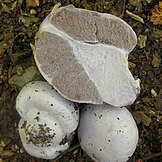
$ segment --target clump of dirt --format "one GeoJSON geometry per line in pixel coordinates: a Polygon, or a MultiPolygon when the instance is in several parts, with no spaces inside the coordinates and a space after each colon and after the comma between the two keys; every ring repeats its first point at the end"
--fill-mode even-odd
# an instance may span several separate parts
{"type": "MultiPolygon", "coordinates": [[[[135,78],[141,78],[141,91],[140,95],[136,101],[129,109],[132,113],[137,123],[140,135],[138,146],[135,153],[130,160],[130,162],[140,162],[144,161],[153,162],[157,162],[162,161],[162,149],[161,145],[162,139],[162,69],[161,59],[162,39],[162,28],[161,24],[162,16],[162,3],[155,0],[122,0],[124,1],[117,0],[103,1],[97,0],[43,0],[42,1],[36,0],[28,0],[24,1],[18,0],[12,0],[10,1],[0,1],[0,161],[5,162],[46,162],[49,160],[42,160],[32,157],[26,153],[22,146],[17,129],[20,117],[19,116],[15,109],[15,100],[20,88],[16,86],[16,83],[9,84],[9,79],[16,75],[21,76],[27,68],[35,66],[35,64],[30,43],[34,44],[34,38],[41,22],[48,14],[56,3],[60,2],[63,6],[68,4],[72,4],[77,7],[94,10],[101,12],[110,13],[122,18],[134,29],[138,37],[138,44],[129,57],[129,66],[135,78]]],[[[79,146],[77,137],[76,136],[70,149],[54,160],[50,162],[93,162],[83,151],[79,146]]],[[[31,80],[36,79],[31,77],[31,80]]]]}

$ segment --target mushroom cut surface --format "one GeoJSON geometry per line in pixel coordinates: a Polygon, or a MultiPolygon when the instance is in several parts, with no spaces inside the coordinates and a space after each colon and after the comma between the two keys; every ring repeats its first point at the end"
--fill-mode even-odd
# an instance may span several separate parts
{"type": "Polygon", "coordinates": [[[58,8],[56,5],[51,12],[42,23],[36,37],[34,53],[35,60],[39,70],[43,76],[61,95],[70,100],[75,102],[84,103],[102,104],[104,102],[116,106],[124,106],[132,104],[136,98],[140,88],[139,85],[139,80],[134,80],[128,68],[128,55],[134,48],[137,42],[136,35],[131,27],[126,22],[115,16],[108,14],[103,14],[93,11],[76,8],[72,5],[58,8]]]}

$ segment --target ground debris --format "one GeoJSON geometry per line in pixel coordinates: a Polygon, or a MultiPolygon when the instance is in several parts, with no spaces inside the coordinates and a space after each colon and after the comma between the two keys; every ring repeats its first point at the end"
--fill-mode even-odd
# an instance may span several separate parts
{"type": "Polygon", "coordinates": [[[161,57],[155,53],[154,55],[153,53],[152,66],[155,67],[159,67],[161,62],[161,57]]]}
{"type": "Polygon", "coordinates": [[[35,7],[39,6],[39,0],[26,0],[26,7],[35,7]]]}
{"type": "Polygon", "coordinates": [[[150,21],[155,25],[161,25],[162,23],[162,0],[161,2],[160,0],[159,5],[157,5],[153,8],[150,10],[151,14],[152,14],[150,18],[150,21]]]}
{"type": "MultiPolygon", "coordinates": [[[[0,162],[10,161],[15,162],[48,162],[48,160],[39,159],[29,156],[23,148],[18,134],[17,125],[20,118],[15,109],[15,100],[18,93],[17,87],[12,85],[8,84],[9,78],[15,75],[22,76],[25,70],[32,65],[35,66],[33,59],[32,49],[31,51],[30,43],[34,44],[34,38],[39,26],[42,21],[49,13],[54,5],[59,2],[64,6],[70,3],[77,7],[95,10],[102,12],[114,14],[121,17],[132,26],[138,36],[142,35],[147,37],[147,40],[142,44],[143,48],[136,47],[129,56],[129,66],[133,75],[141,80],[141,92],[135,103],[130,107],[136,120],[138,121],[139,137],[139,144],[133,157],[131,162],[134,162],[140,158],[145,157],[148,155],[155,154],[162,151],[161,148],[161,141],[162,131],[161,127],[162,95],[162,67],[161,60],[162,38],[162,29],[160,25],[161,21],[161,5],[162,1],[152,0],[125,0],[121,1],[117,0],[102,1],[96,0],[48,0],[36,1],[29,0],[26,3],[26,0],[1,0],[0,3],[0,115],[0,139],[4,141],[0,143],[0,153],[6,151],[10,151],[14,153],[13,156],[6,158],[0,157],[0,162]],[[13,145],[16,145],[24,151],[19,152],[12,150],[13,145]],[[29,1],[38,2],[35,6],[29,5],[29,1]],[[150,94],[152,89],[157,93],[150,94]],[[134,18],[130,16],[133,14],[134,18]]],[[[70,148],[68,152],[51,161],[56,162],[67,162],[71,161],[80,162],[93,162],[83,151],[79,146],[77,146],[77,152],[74,156],[72,147],[78,144],[78,140],[75,136],[74,145],[70,148]]],[[[158,162],[162,161],[162,157],[157,157],[153,157],[147,162],[158,162]]]]}
{"type": "Polygon", "coordinates": [[[139,35],[138,38],[138,43],[137,43],[139,47],[140,48],[144,48],[146,46],[147,36],[143,35],[139,35]]]}
{"type": "Polygon", "coordinates": [[[126,14],[131,17],[131,18],[136,20],[142,23],[143,25],[144,23],[144,22],[143,18],[127,10],[126,9],[126,14]]]}
{"type": "Polygon", "coordinates": [[[0,48],[0,58],[3,57],[5,50],[12,47],[13,45],[14,39],[13,26],[9,26],[3,33],[4,34],[0,34],[1,35],[0,48]]]}
{"type": "Polygon", "coordinates": [[[13,75],[11,78],[10,77],[8,81],[10,85],[15,85],[20,89],[26,84],[32,81],[41,79],[41,74],[40,74],[35,66],[32,66],[30,67],[26,69],[25,69],[21,75],[17,74],[13,75]]]}
{"type": "Polygon", "coordinates": [[[137,111],[133,113],[135,119],[137,123],[138,124],[142,123],[143,124],[146,126],[149,126],[151,122],[152,121],[150,117],[146,115],[143,111],[137,111]]]}

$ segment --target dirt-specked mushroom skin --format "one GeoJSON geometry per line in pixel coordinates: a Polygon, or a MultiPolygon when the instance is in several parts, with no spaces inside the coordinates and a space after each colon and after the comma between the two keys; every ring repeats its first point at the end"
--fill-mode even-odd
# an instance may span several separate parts
{"type": "Polygon", "coordinates": [[[131,157],[135,150],[137,145],[138,139],[138,130],[135,122],[130,112],[124,107],[120,108],[111,106],[106,104],[102,104],[104,105],[88,105],[83,108],[81,114],[80,119],[80,123],[78,129],[78,136],[82,149],[96,162],[125,162],[131,157]]]}
{"type": "Polygon", "coordinates": [[[79,115],[79,110],[75,108],[75,104],[65,99],[59,94],[56,91],[53,87],[46,82],[36,81],[37,82],[32,82],[26,85],[20,92],[17,97],[16,104],[16,108],[21,117],[19,124],[19,131],[22,143],[26,151],[31,155],[39,158],[48,159],[53,159],[59,155],[68,148],[78,125],[79,115]]]}
{"type": "Polygon", "coordinates": [[[62,95],[69,100],[81,103],[86,103],[101,104],[105,102],[114,106],[124,106],[132,104],[136,98],[139,92],[139,80],[134,80],[128,68],[128,55],[134,48],[137,42],[136,34],[128,24],[121,19],[113,15],[100,13],[83,9],[75,8],[72,4],[65,7],[55,7],[42,23],[36,37],[35,48],[33,46],[34,57],[39,70],[45,79],[62,95]]]}

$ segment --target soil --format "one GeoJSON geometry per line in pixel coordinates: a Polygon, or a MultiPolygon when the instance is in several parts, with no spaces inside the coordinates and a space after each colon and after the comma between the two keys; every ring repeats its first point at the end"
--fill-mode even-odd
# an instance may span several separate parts
{"type": "MultiPolygon", "coordinates": [[[[138,44],[129,56],[129,66],[132,73],[135,78],[140,78],[141,82],[141,92],[134,104],[129,107],[137,123],[140,137],[136,151],[129,161],[132,162],[140,162],[144,161],[153,162],[158,162],[162,161],[162,111],[162,66],[161,62],[162,46],[162,25],[151,22],[151,9],[160,3],[158,0],[107,0],[36,0],[31,1],[29,0],[24,1],[20,0],[2,0],[0,3],[0,162],[46,162],[49,160],[43,160],[32,157],[26,153],[22,146],[18,131],[18,124],[20,117],[15,108],[15,103],[16,97],[21,88],[10,83],[9,80],[15,75],[21,75],[24,73],[24,69],[35,65],[31,48],[30,43],[34,44],[34,38],[42,21],[48,14],[56,3],[60,2],[63,6],[68,4],[72,4],[77,7],[84,8],[101,12],[110,13],[120,17],[126,21],[135,31],[138,37],[138,44]],[[136,18],[130,14],[130,12],[139,16],[136,18]]],[[[92,162],[92,161],[79,146],[77,136],[71,146],[67,151],[51,162],[92,162]]]]}

